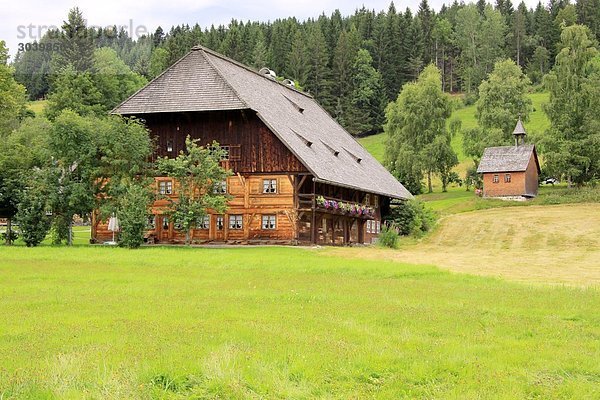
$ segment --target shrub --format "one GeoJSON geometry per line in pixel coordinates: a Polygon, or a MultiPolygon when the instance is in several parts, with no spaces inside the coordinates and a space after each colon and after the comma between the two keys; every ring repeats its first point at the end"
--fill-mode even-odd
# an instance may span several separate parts
{"type": "Polygon", "coordinates": [[[4,232],[1,234],[0,235],[0,240],[4,241],[8,241],[13,242],[17,240],[19,236],[18,232],[17,232],[13,229],[10,233],[10,238],[7,236],[9,236],[9,232],[4,232]]]}
{"type": "Polygon", "coordinates": [[[379,237],[378,242],[381,246],[395,249],[398,247],[399,235],[395,227],[386,225],[383,225],[379,237]]]}
{"type": "Polygon", "coordinates": [[[474,105],[477,101],[477,95],[474,93],[469,93],[465,95],[463,99],[463,102],[465,106],[469,106],[474,105]]]}
{"type": "Polygon", "coordinates": [[[424,207],[423,203],[417,200],[408,200],[392,207],[388,219],[401,235],[412,235],[418,237],[431,230],[435,224],[437,218],[434,212],[424,207]]]}
{"type": "Polygon", "coordinates": [[[37,191],[29,190],[24,193],[18,206],[18,210],[15,217],[20,229],[22,239],[28,247],[33,247],[39,245],[45,238],[50,226],[50,221],[45,212],[46,205],[44,196],[40,195],[37,191]]]}
{"type": "Polygon", "coordinates": [[[466,187],[466,191],[470,191],[470,187],[474,187],[476,189],[482,189],[483,183],[481,175],[477,173],[477,169],[475,165],[473,165],[469,167],[468,166],[465,176],[464,182],[466,187]]]}
{"type": "MultiPolygon", "coordinates": [[[[64,243],[68,243],[69,233],[71,229],[69,223],[68,218],[62,215],[57,215],[55,214],[52,218],[49,233],[49,237],[52,245],[60,245],[64,243]]],[[[73,237],[71,231],[71,237],[73,237]]]]}
{"type": "Polygon", "coordinates": [[[120,201],[118,213],[119,221],[121,229],[119,244],[120,246],[133,249],[139,248],[144,241],[144,235],[147,229],[148,207],[150,200],[150,194],[147,188],[141,185],[132,184],[128,189],[126,194],[120,201]]]}
{"type": "Polygon", "coordinates": [[[600,190],[590,185],[589,187],[573,188],[570,189],[566,188],[556,188],[548,192],[540,194],[534,201],[538,204],[547,205],[574,203],[600,203],[600,190]]]}

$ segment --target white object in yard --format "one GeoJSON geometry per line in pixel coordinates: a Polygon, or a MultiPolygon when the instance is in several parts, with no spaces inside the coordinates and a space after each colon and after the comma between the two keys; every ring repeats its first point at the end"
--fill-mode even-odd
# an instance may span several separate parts
{"type": "Polygon", "coordinates": [[[119,223],[118,218],[113,215],[113,216],[109,218],[108,227],[108,231],[112,231],[113,237],[112,236],[112,241],[106,242],[103,244],[110,245],[115,245],[117,244],[115,240],[115,232],[119,231],[119,223]]]}

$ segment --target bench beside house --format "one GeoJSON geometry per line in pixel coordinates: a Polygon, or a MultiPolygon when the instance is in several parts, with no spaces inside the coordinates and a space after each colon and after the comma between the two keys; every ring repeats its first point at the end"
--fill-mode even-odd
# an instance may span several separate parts
{"type": "MultiPolygon", "coordinates": [[[[221,164],[234,173],[221,186],[222,190],[233,197],[225,214],[210,213],[193,232],[192,242],[255,243],[304,243],[329,244],[371,243],[380,234],[382,217],[388,212],[391,199],[412,199],[410,193],[309,95],[278,81],[269,73],[263,74],[201,46],[197,46],[159,76],[113,110],[114,114],[142,119],[150,132],[157,146],[153,157],[174,157],[185,148],[185,138],[189,135],[204,145],[216,141],[229,152],[221,164]]],[[[182,243],[185,236],[164,214],[168,201],[158,200],[153,205],[149,221],[148,236],[162,243],[182,243]]],[[[174,196],[176,183],[167,177],[155,177],[156,191],[167,196],[174,196]]],[[[93,217],[92,240],[102,241],[111,236],[106,223],[93,217]]]]}
{"type": "Polygon", "coordinates": [[[515,146],[490,147],[485,149],[477,170],[483,177],[483,197],[493,197],[518,200],[532,198],[537,196],[540,167],[535,145],[524,143],[526,132],[520,118],[513,133],[515,140],[515,146]]]}

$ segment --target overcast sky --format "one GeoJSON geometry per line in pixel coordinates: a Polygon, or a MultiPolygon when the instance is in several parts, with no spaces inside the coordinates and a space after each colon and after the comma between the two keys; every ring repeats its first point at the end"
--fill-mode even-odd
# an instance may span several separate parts
{"type": "MultiPolygon", "coordinates": [[[[268,21],[283,17],[294,16],[301,20],[312,17],[317,17],[323,12],[329,15],[334,9],[340,9],[343,15],[349,15],[364,4],[367,8],[378,11],[388,9],[390,0],[361,1],[357,0],[296,0],[292,1],[246,0],[225,1],[207,0],[148,0],[144,1],[124,0],[102,0],[90,1],[60,0],[30,1],[0,0],[0,39],[5,40],[12,56],[16,52],[18,44],[39,39],[38,34],[39,30],[51,25],[60,26],[67,15],[69,9],[78,5],[90,25],[102,26],[115,25],[133,26],[134,31],[146,29],[152,33],[160,24],[166,32],[173,25],[187,23],[191,25],[199,23],[203,28],[212,25],[226,24],[232,19],[268,21]],[[31,26],[32,37],[28,34],[31,26]]],[[[396,9],[403,10],[407,7],[416,10],[420,0],[395,1],[396,9]]],[[[430,6],[438,10],[445,0],[430,0],[430,6]]],[[[536,5],[538,0],[525,0],[530,7],[536,5]]]]}

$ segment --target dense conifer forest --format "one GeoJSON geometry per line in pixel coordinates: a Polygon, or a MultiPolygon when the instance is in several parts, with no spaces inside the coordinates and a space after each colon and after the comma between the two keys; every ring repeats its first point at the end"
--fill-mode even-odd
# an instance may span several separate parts
{"type": "MultiPolygon", "coordinates": [[[[303,21],[291,17],[270,22],[233,20],[227,25],[205,27],[182,25],[171,27],[167,32],[160,26],[151,34],[134,40],[124,29],[88,29],[83,18],[79,26],[69,26],[76,32],[86,32],[80,45],[95,48],[111,48],[125,65],[139,77],[130,77],[129,82],[137,83],[155,77],[198,43],[258,69],[265,66],[275,71],[278,76],[295,80],[299,87],[315,96],[325,109],[354,135],[382,131],[386,104],[396,99],[403,84],[414,80],[428,64],[434,63],[441,72],[443,90],[447,92],[463,92],[475,98],[479,85],[492,70],[496,61],[510,57],[522,68],[534,85],[541,83],[542,77],[552,68],[558,49],[562,27],[578,23],[588,26],[593,35],[600,38],[600,0],[577,0],[574,5],[565,0],[553,0],[529,9],[524,2],[512,4],[510,0],[498,0],[493,4],[482,1],[466,4],[455,1],[436,10],[423,0],[417,10],[400,10],[391,2],[387,10],[357,9],[352,15],[344,16],[338,11],[303,21]]],[[[66,63],[57,62],[52,51],[26,51],[17,53],[14,63],[16,80],[25,86],[30,100],[43,98],[52,91],[53,73],[66,63]]],[[[60,32],[48,32],[39,42],[48,45],[62,40],[60,32]]],[[[81,54],[81,49],[70,49],[81,54]]]]}

